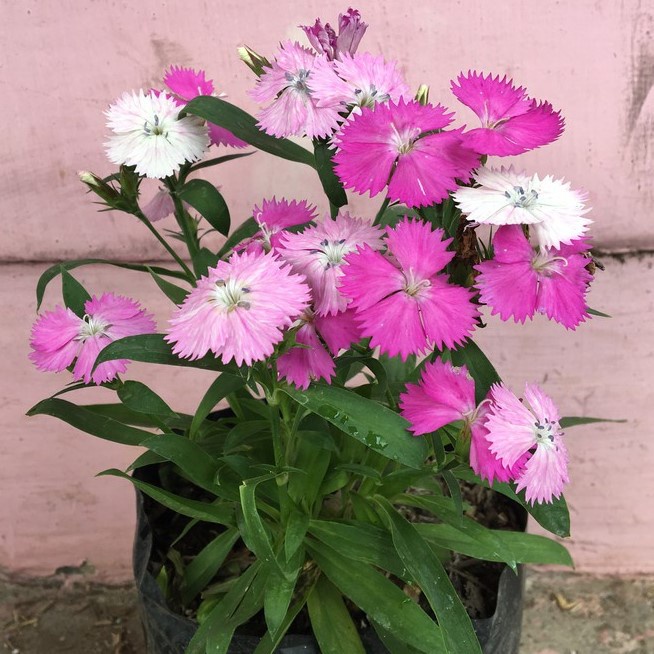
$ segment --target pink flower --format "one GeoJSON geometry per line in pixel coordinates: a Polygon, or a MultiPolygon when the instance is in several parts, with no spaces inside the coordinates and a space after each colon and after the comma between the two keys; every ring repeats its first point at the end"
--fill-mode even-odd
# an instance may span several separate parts
{"type": "Polygon", "coordinates": [[[283,339],[282,330],[290,325],[306,306],[310,297],[309,289],[301,276],[292,274],[289,266],[285,266],[273,253],[245,253],[233,255],[229,261],[221,261],[201,279],[172,317],[166,340],[174,344],[173,352],[184,358],[197,359],[211,351],[226,364],[233,358],[238,366],[265,359],[273,353],[274,346],[283,339]]]}
{"type": "Polygon", "coordinates": [[[409,354],[419,354],[434,346],[451,348],[464,341],[474,328],[478,310],[472,302],[472,294],[468,289],[449,283],[446,275],[438,274],[455,255],[446,249],[452,239],[443,240],[444,232],[440,229],[433,231],[430,225],[421,221],[411,221],[406,218],[393,229],[387,229],[386,243],[388,248],[387,257],[366,245],[347,257],[340,289],[343,295],[351,299],[350,307],[354,309],[364,337],[371,337],[370,347],[380,346],[381,350],[391,356],[400,355],[404,361],[409,354]]]}
{"type": "Polygon", "coordinates": [[[499,458],[505,467],[512,467],[522,460],[523,466],[515,478],[517,491],[524,489],[527,502],[552,502],[554,497],[560,497],[564,484],[569,481],[567,469],[568,453],[562,438],[563,433],[559,424],[559,414],[551,399],[535,385],[527,384],[525,390],[526,403],[522,403],[515,395],[502,384],[493,384],[489,395],[491,402],[485,425],[488,431],[486,438],[490,443],[490,451],[499,458]]]}
{"type": "Polygon", "coordinates": [[[320,19],[316,19],[314,26],[300,26],[306,34],[310,43],[319,54],[325,55],[328,60],[340,59],[344,53],[353,55],[356,51],[368,25],[362,21],[358,10],[350,8],[345,14],[340,14],[338,20],[339,32],[338,36],[328,22],[323,28],[320,19]]]}
{"type": "Polygon", "coordinates": [[[361,107],[371,107],[378,102],[397,101],[403,96],[409,94],[409,89],[397,67],[396,62],[386,63],[382,57],[366,53],[353,56],[345,53],[340,61],[331,62],[324,59],[318,59],[310,81],[311,89],[318,106],[330,106],[337,105],[361,107]]]}
{"type": "MultiPolygon", "coordinates": [[[[166,85],[177,97],[185,103],[201,95],[214,95],[214,85],[212,80],[207,80],[203,70],[196,71],[190,68],[171,66],[170,70],[166,71],[163,80],[166,85]]],[[[240,148],[246,147],[248,144],[235,136],[226,129],[211,123],[207,123],[211,144],[228,146],[240,148]]]]}
{"type": "Polygon", "coordinates": [[[306,200],[298,202],[294,200],[290,202],[283,198],[278,202],[274,196],[271,200],[263,200],[261,207],[255,206],[253,210],[253,217],[260,227],[260,231],[251,238],[241,244],[247,251],[264,251],[277,250],[284,234],[284,230],[290,227],[301,225],[315,220],[315,206],[309,206],[306,200]]]}
{"type": "Polygon", "coordinates": [[[427,363],[423,370],[419,384],[407,384],[407,391],[400,395],[399,401],[401,413],[410,423],[410,429],[416,436],[433,432],[450,423],[461,420],[464,422],[464,431],[470,435],[470,463],[475,473],[492,483],[494,479],[501,481],[510,481],[513,472],[505,467],[488,449],[490,444],[485,439],[487,431],[483,424],[487,413],[486,401],[477,406],[475,402],[475,384],[466,367],[455,367],[450,363],[438,359],[432,363],[427,363]]]}
{"type": "MultiPolygon", "coordinates": [[[[152,223],[163,219],[174,212],[174,203],[170,194],[165,188],[159,188],[154,196],[147,204],[142,207],[142,212],[152,223]]],[[[183,204],[187,207],[190,206],[186,203],[183,204]]]]}
{"type": "Polygon", "coordinates": [[[258,80],[255,89],[251,91],[252,97],[260,103],[272,102],[259,113],[259,127],[269,134],[278,137],[307,135],[312,138],[329,136],[338,125],[339,120],[338,105],[318,107],[311,91],[311,80],[317,57],[309,50],[289,41],[282,44],[275,60],[265,71],[258,80]]]}
{"type": "Polygon", "coordinates": [[[355,251],[358,246],[366,244],[373,249],[381,249],[381,231],[364,220],[350,216],[348,212],[340,212],[335,219],[325,218],[314,227],[310,227],[300,234],[285,234],[281,239],[279,253],[296,271],[305,275],[312,290],[315,312],[321,315],[334,314],[345,310],[348,301],[338,290],[338,283],[343,274],[342,267],[347,254],[355,251]]]}
{"type": "Polygon", "coordinates": [[[573,330],[588,317],[585,298],[592,275],[585,269],[589,262],[585,254],[589,247],[588,243],[581,238],[570,245],[562,245],[560,249],[542,249],[538,252],[534,251],[519,225],[500,227],[493,239],[495,257],[474,267],[480,273],[477,277],[476,284],[480,291],[480,300],[492,308],[492,314],[498,314],[503,321],[513,317],[514,321],[523,323],[539,312],[573,330]]]}
{"type": "Polygon", "coordinates": [[[398,103],[391,102],[363,108],[360,114],[352,115],[333,139],[339,150],[334,157],[335,171],[345,186],[362,194],[368,191],[372,197],[388,186],[388,197],[412,207],[426,206],[445,199],[449,192],[457,188],[456,179],[469,180],[472,169],[478,164],[478,156],[463,144],[460,131],[440,131],[453,120],[442,106],[422,105],[417,102],[400,99],[398,103]]]}
{"type": "Polygon", "coordinates": [[[502,79],[469,71],[467,76],[460,74],[457,80],[459,85],[452,81],[452,91],[459,101],[473,110],[480,119],[482,127],[465,132],[466,144],[480,154],[506,156],[519,154],[550,143],[557,139],[563,131],[564,121],[559,112],[554,111],[551,104],[546,102],[538,102],[528,97],[524,88],[513,86],[512,80],[502,79]]]}
{"type": "Polygon", "coordinates": [[[109,361],[101,364],[92,372],[95,361],[100,351],[111,342],[129,336],[156,332],[156,327],[151,315],[146,313],[135,300],[105,292],[100,298],[93,297],[84,304],[85,315],[82,319],[70,309],[60,306],[39,316],[32,329],[30,344],[32,348],[30,358],[39,370],[59,372],[74,364],[73,379],[100,384],[114,379],[117,374],[125,372],[128,361],[123,359],[109,361]]]}

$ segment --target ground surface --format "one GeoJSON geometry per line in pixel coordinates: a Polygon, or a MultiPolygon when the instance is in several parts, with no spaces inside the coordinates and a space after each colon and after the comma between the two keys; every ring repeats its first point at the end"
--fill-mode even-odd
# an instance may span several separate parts
{"type": "MultiPolygon", "coordinates": [[[[521,654],[654,654],[654,578],[620,579],[532,572],[528,577],[521,654]]],[[[69,578],[57,578],[49,581],[29,584],[16,584],[0,579],[0,654],[145,654],[143,641],[132,589],[99,587],[69,578]]]]}

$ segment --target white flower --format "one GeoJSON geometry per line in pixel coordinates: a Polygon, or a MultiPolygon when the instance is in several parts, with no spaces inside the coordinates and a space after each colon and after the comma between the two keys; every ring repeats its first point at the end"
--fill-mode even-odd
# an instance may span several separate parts
{"type": "Polygon", "coordinates": [[[192,162],[200,159],[209,146],[209,139],[205,122],[196,117],[190,116],[178,119],[181,108],[173,98],[163,93],[150,92],[147,96],[141,89],[138,94],[126,92],[105,112],[108,126],[114,133],[105,144],[109,159],[116,164],[123,164],[136,167],[136,172],[151,178],[163,178],[171,175],[186,161],[192,162]]]}
{"type": "Polygon", "coordinates": [[[512,167],[497,169],[482,167],[472,176],[479,186],[460,188],[452,195],[456,203],[469,220],[477,223],[495,225],[526,224],[533,225],[540,247],[560,248],[561,243],[567,244],[583,235],[592,221],[584,216],[589,210],[583,206],[588,194],[570,189],[570,185],[549,175],[541,180],[538,175],[528,176],[524,172],[516,173],[512,167]]]}

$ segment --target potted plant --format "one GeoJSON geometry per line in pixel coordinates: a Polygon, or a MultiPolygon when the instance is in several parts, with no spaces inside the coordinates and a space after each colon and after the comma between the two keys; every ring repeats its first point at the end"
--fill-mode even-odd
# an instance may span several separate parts
{"type": "MultiPolygon", "coordinates": [[[[552,399],[536,384],[526,384],[521,400],[504,383],[473,339],[486,309],[504,320],[523,322],[538,312],[572,330],[591,315],[585,297],[595,269],[587,236],[586,196],[562,181],[494,165],[487,158],[517,155],[556,140],[564,128],[560,113],[503,77],[471,72],[451,83],[454,96],[478,115],[481,125],[466,131],[443,105],[430,103],[426,85],[412,94],[395,64],[357,49],[367,27],[356,10],[340,15],[337,30],[320,21],[303,28],[313,49],[287,41],[270,60],[244,46],[239,54],[255,75],[252,96],[264,105],[257,118],[220,98],[203,71],[171,66],[160,89],[125,94],[107,109],[108,157],[120,169],[104,178],[85,171],[80,178],[108,210],[126,212],[141,222],[170,254],[170,266],[91,260],[64,261],[43,273],[37,289],[39,306],[48,282],[61,276],[64,304],[41,314],[31,332],[32,360],[43,371],[71,371],[73,382],[28,412],[55,416],[92,435],[145,449],[127,471],[104,471],[132,482],[141,494],[137,568],[152,652],[272,652],[283,643],[316,643],[322,652],[378,651],[470,654],[483,651],[461,595],[462,557],[505,565],[511,581],[522,562],[571,563],[566,550],[553,540],[523,533],[524,519],[510,507],[494,513],[515,516],[511,524],[473,519],[474,506],[500,496],[560,537],[569,534],[569,517],[563,494],[569,471],[563,428],[594,419],[561,418],[552,399]],[[264,199],[232,230],[229,208],[218,189],[200,176],[202,170],[257,151],[315,168],[327,198],[320,210],[304,200],[264,199]],[[111,264],[149,275],[173,304],[169,320],[158,332],[151,315],[134,299],[83,287],[69,271],[87,264],[111,264]],[[181,413],[141,381],[121,378],[130,360],[214,371],[215,377],[193,415],[181,413]],[[115,404],[78,405],[60,396],[92,385],[115,390],[115,404]],[[383,197],[375,216],[356,217],[347,211],[346,189],[383,197]],[[177,634],[190,629],[182,646],[156,640],[157,623],[177,634]],[[140,201],[144,178],[159,179],[162,186],[150,203],[140,201]],[[227,239],[218,250],[207,247],[205,236],[215,230],[227,239]],[[206,159],[211,145],[248,149],[206,159]],[[177,227],[164,235],[156,223],[173,214],[177,227]],[[286,139],[290,136],[309,137],[311,150],[286,139]],[[179,621],[161,603],[162,596],[179,612],[179,621]]],[[[504,645],[489,643],[482,624],[475,625],[487,652],[517,652],[520,609],[510,608],[518,623],[504,645]]]]}

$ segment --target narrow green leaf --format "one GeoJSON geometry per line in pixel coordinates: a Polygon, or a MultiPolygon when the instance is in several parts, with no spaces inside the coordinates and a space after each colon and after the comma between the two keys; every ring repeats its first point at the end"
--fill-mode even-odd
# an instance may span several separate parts
{"type": "Polygon", "coordinates": [[[259,225],[251,216],[235,229],[233,233],[229,236],[224,244],[217,254],[218,259],[221,259],[230,252],[233,248],[244,240],[253,236],[261,229],[259,225]]]}
{"type": "Polygon", "coordinates": [[[128,426],[109,417],[100,415],[83,407],[58,398],[42,400],[27,412],[27,416],[40,415],[48,415],[58,418],[79,430],[109,441],[129,445],[140,445],[142,441],[153,436],[150,432],[128,426]]]}
{"type": "Polygon", "coordinates": [[[206,275],[209,268],[215,267],[219,259],[218,255],[205,247],[201,247],[194,259],[194,269],[198,278],[206,275]]]}
{"type": "Polygon", "coordinates": [[[478,346],[472,340],[468,340],[464,346],[455,350],[451,350],[451,357],[452,363],[456,366],[460,366],[465,365],[475,382],[475,394],[477,403],[482,402],[490,389],[491,385],[501,381],[500,377],[488,359],[478,346]]]}
{"type": "MultiPolygon", "coordinates": [[[[280,627],[274,636],[268,631],[263,636],[253,653],[254,654],[274,654],[278,651],[278,647],[289,628],[306,603],[307,597],[307,591],[305,591],[299,599],[291,608],[287,613],[280,627]]],[[[309,592],[313,586],[309,586],[309,592]]]]}
{"type": "Polygon", "coordinates": [[[269,632],[274,635],[278,633],[288,612],[291,603],[303,560],[302,552],[297,551],[295,558],[296,566],[290,566],[286,573],[286,576],[271,573],[270,582],[266,587],[263,600],[265,621],[269,632]]]}
{"type": "Polygon", "coordinates": [[[318,642],[322,654],[366,654],[356,627],[343,600],[341,593],[325,576],[321,576],[307,600],[307,606],[313,632],[318,642]]]}
{"type": "Polygon", "coordinates": [[[222,373],[210,386],[200,402],[192,421],[190,429],[190,438],[193,439],[196,435],[200,426],[218,403],[228,395],[238,390],[244,386],[246,381],[245,378],[227,373],[222,373]]]}
{"type": "Polygon", "coordinates": [[[174,304],[178,305],[182,304],[189,292],[189,291],[171,283],[155,272],[152,268],[148,266],[148,269],[152,277],[159,288],[174,304]]]}
{"type": "Polygon", "coordinates": [[[282,389],[301,405],[320,416],[354,438],[386,457],[414,468],[421,468],[427,453],[427,447],[423,440],[412,437],[407,430],[408,424],[406,420],[395,412],[376,402],[359,396],[346,389],[315,384],[303,391],[287,386],[282,389]]]}
{"type": "Polygon", "coordinates": [[[567,428],[586,424],[601,423],[625,423],[628,421],[624,419],[609,419],[590,417],[562,417],[559,421],[560,426],[563,428],[567,428]]]}
{"type": "Polygon", "coordinates": [[[183,605],[187,606],[204,588],[214,577],[240,535],[236,528],[229,528],[219,535],[200,551],[185,569],[180,588],[180,592],[183,605]]]}
{"type": "Polygon", "coordinates": [[[118,388],[117,395],[123,404],[133,411],[150,415],[161,416],[165,418],[176,417],[178,416],[167,404],[162,398],[143,383],[137,381],[127,380],[118,388]]]}
{"type": "Polygon", "coordinates": [[[285,530],[284,549],[286,561],[290,561],[293,556],[302,544],[305,538],[308,528],[310,520],[309,516],[303,512],[295,510],[290,515],[285,530]]]}
{"type": "Polygon", "coordinates": [[[379,506],[382,518],[391,532],[395,548],[406,567],[425,595],[436,616],[444,638],[448,654],[483,654],[470,619],[447,574],[440,561],[412,524],[399,514],[387,499],[377,496],[376,500],[379,506]]]}
{"type": "Polygon", "coordinates": [[[114,476],[126,479],[144,493],[164,506],[180,514],[207,522],[233,526],[235,522],[234,509],[233,505],[227,505],[224,501],[220,504],[212,504],[182,497],[160,488],[134,478],[117,469],[109,469],[98,474],[98,476],[114,476]]]}
{"type": "Polygon", "coordinates": [[[229,233],[230,223],[230,215],[228,207],[221,193],[208,181],[201,179],[192,179],[187,182],[179,192],[180,199],[187,203],[200,213],[212,227],[225,236],[229,233]]]}
{"type": "Polygon", "coordinates": [[[603,312],[591,308],[587,308],[587,312],[592,315],[594,315],[600,317],[608,318],[612,318],[612,316],[603,312]]]}
{"type": "Polygon", "coordinates": [[[65,306],[73,311],[78,317],[83,318],[86,313],[85,307],[85,303],[91,299],[91,297],[84,287],[64,268],[61,268],[62,282],[62,293],[65,306]]]}
{"type": "Polygon", "coordinates": [[[195,98],[184,107],[184,112],[198,116],[212,123],[227,129],[240,139],[261,150],[282,158],[315,167],[315,162],[313,154],[296,144],[286,139],[271,137],[257,127],[256,119],[241,109],[219,98],[210,96],[200,96],[195,98]]]}
{"type": "Polygon", "coordinates": [[[429,616],[394,583],[370,566],[362,563],[356,564],[338,554],[328,546],[318,542],[311,542],[308,546],[315,561],[327,577],[340,591],[384,628],[395,634],[398,639],[426,654],[447,654],[441,630],[429,616]]]}
{"type": "Polygon", "coordinates": [[[256,153],[254,150],[249,152],[235,153],[214,158],[195,164],[190,167],[189,172],[194,172],[201,169],[218,165],[234,160],[250,156],[256,153]]]}
{"type": "Polygon", "coordinates": [[[381,627],[378,623],[371,619],[371,623],[380,640],[384,646],[388,650],[389,654],[420,654],[420,651],[413,647],[408,646],[407,644],[401,641],[391,632],[381,627]]]}
{"type": "Polygon", "coordinates": [[[348,200],[343,186],[335,173],[332,158],[332,154],[326,141],[314,141],[314,151],[316,168],[324,191],[332,206],[339,208],[347,204],[348,200]]]}

